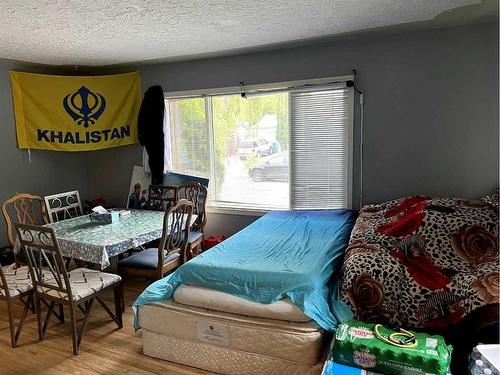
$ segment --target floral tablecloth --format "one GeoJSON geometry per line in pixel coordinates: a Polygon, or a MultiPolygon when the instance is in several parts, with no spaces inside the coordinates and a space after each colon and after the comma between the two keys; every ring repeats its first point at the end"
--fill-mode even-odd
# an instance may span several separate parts
{"type": "Polygon", "coordinates": [[[90,221],[90,216],[86,215],[46,225],[54,229],[63,256],[98,264],[103,269],[110,265],[109,258],[122,253],[128,250],[156,239],[161,238],[165,213],[160,211],[130,210],[130,215],[121,216],[119,222],[110,224],[98,224],[90,221]]]}
{"type": "MultiPolygon", "coordinates": [[[[90,221],[89,215],[82,216],[45,225],[54,229],[62,255],[87,262],[98,264],[103,269],[110,265],[110,258],[120,254],[130,249],[162,237],[163,222],[165,211],[131,210],[129,215],[121,216],[119,222],[111,224],[98,224],[90,221]]],[[[194,214],[191,221],[197,219],[194,214]]]]}

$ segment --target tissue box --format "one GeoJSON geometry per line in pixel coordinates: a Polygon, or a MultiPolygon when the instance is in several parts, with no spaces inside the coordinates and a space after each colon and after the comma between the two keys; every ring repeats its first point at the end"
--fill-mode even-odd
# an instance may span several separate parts
{"type": "Polygon", "coordinates": [[[120,216],[119,212],[99,213],[95,213],[95,212],[90,214],[90,221],[99,224],[107,224],[116,223],[120,221],[120,216]]]}

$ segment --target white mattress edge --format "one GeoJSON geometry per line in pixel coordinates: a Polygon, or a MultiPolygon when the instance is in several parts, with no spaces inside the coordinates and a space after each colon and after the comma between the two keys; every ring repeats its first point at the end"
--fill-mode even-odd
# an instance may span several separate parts
{"type": "Polygon", "coordinates": [[[213,318],[223,320],[221,321],[235,322],[254,326],[258,326],[262,328],[282,329],[300,332],[310,332],[325,331],[313,320],[306,322],[292,322],[288,321],[247,316],[224,312],[184,305],[178,303],[172,300],[164,300],[139,306],[139,323],[140,321],[140,309],[150,305],[159,308],[166,308],[190,315],[196,315],[202,318],[209,319],[213,318]]]}
{"type": "Polygon", "coordinates": [[[236,296],[230,294],[196,285],[186,284],[182,284],[176,289],[173,299],[180,304],[236,314],[240,315],[270,319],[298,322],[307,322],[311,320],[300,308],[295,305],[287,298],[270,304],[266,304],[255,302],[236,296]]]}

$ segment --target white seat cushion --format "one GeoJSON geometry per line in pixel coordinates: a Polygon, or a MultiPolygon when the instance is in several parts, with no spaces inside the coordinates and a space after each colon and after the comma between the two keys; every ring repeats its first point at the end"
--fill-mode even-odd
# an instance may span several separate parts
{"type": "MultiPolygon", "coordinates": [[[[28,267],[24,266],[16,269],[15,265],[3,266],[2,270],[5,276],[10,296],[14,297],[26,292],[32,289],[32,285],[28,267]]],[[[5,290],[0,287],[0,295],[5,296],[5,290]]]]}
{"type": "MultiPolygon", "coordinates": [[[[69,279],[74,302],[77,301],[102,290],[121,281],[121,277],[117,275],[84,268],[79,268],[68,272],[69,279]]],[[[39,286],[38,288],[38,292],[49,295],[54,297],[61,298],[68,300],[67,294],[50,288],[39,286]]],[[[56,286],[58,285],[54,281],[48,283],[56,286]]]]}

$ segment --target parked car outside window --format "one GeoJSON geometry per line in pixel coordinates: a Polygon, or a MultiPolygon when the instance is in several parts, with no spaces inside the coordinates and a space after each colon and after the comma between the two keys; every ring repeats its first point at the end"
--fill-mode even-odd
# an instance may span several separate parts
{"type": "Polygon", "coordinates": [[[256,182],[260,182],[266,180],[288,180],[289,160],[287,155],[277,155],[264,162],[254,166],[249,169],[249,176],[256,182]]]}
{"type": "Polygon", "coordinates": [[[250,156],[254,155],[258,157],[269,155],[273,154],[273,144],[268,142],[263,139],[250,139],[246,140],[243,140],[238,143],[237,154],[241,160],[247,159],[250,156]]]}

